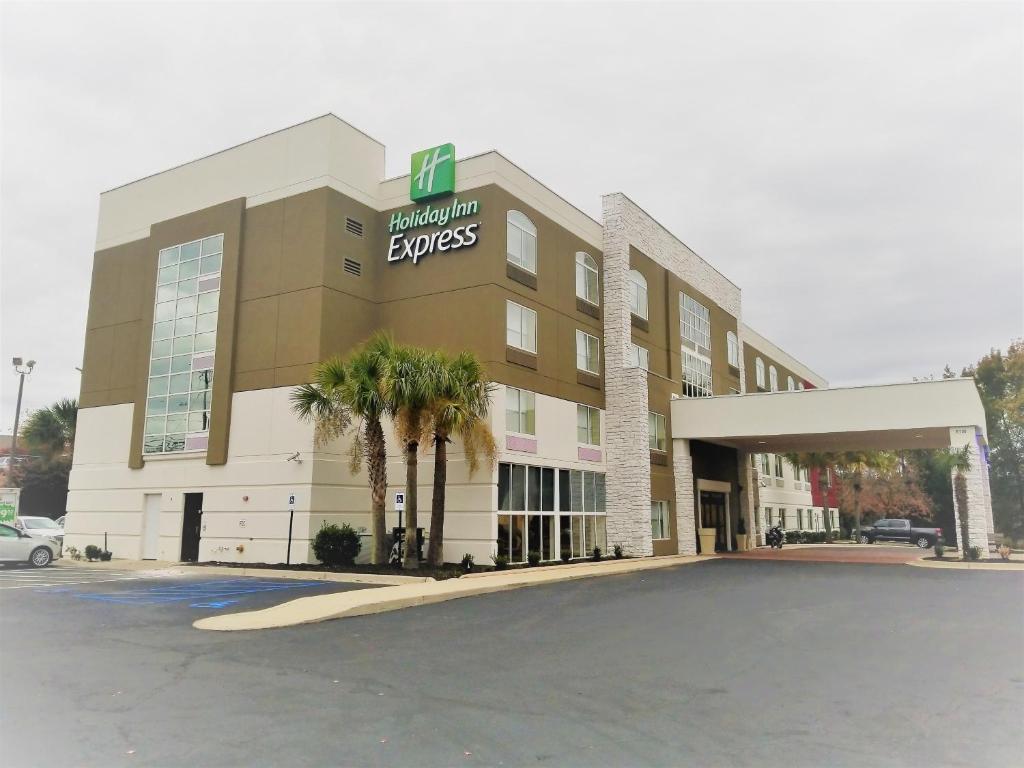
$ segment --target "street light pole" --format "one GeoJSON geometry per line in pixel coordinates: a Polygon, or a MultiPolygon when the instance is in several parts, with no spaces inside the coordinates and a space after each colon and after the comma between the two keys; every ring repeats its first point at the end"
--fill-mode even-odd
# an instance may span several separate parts
{"type": "Polygon", "coordinates": [[[11,455],[11,468],[13,468],[17,453],[17,443],[24,382],[25,376],[31,373],[36,363],[33,359],[24,364],[21,357],[16,357],[11,360],[15,371],[20,376],[13,433],[12,438],[11,455]]]}

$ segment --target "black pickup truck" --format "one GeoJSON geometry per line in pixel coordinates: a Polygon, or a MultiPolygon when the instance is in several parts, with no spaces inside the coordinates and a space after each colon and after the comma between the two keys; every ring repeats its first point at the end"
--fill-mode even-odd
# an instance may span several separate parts
{"type": "Polygon", "coordinates": [[[942,533],[940,528],[913,527],[910,520],[902,519],[881,519],[869,527],[861,528],[860,543],[865,544],[888,541],[912,543],[921,548],[927,548],[933,546],[942,533]]]}

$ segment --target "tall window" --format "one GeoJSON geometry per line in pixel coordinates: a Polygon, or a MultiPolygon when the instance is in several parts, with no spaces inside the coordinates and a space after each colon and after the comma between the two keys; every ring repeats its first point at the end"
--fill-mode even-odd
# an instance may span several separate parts
{"type": "Polygon", "coordinates": [[[794,380],[792,376],[787,376],[787,391],[796,391],[796,385],[794,380]]]}
{"type": "Polygon", "coordinates": [[[516,210],[509,210],[507,216],[507,261],[523,269],[535,274],[537,269],[537,231],[535,226],[528,217],[516,210]]]}
{"type": "Polygon", "coordinates": [[[506,431],[520,434],[535,435],[535,393],[512,387],[506,387],[506,431]]]}
{"type": "Polygon", "coordinates": [[[667,446],[666,425],[667,421],[665,415],[649,412],[649,448],[652,450],[665,451],[667,446]]]}
{"type": "Polygon", "coordinates": [[[224,235],[220,234],[160,250],[153,327],[143,448],[146,454],[206,450],[208,441],[223,244],[224,235]]]}
{"type": "Polygon", "coordinates": [[[759,389],[766,389],[765,366],[763,361],[760,357],[756,357],[755,364],[756,384],[759,389]]]}
{"type": "Polygon", "coordinates": [[[775,472],[775,478],[783,478],[783,456],[779,454],[774,454],[775,472]]]}
{"type": "Polygon", "coordinates": [[[649,370],[649,350],[632,342],[630,345],[630,363],[631,367],[641,368],[645,370],[649,370]]]}
{"type": "Polygon", "coordinates": [[[799,391],[800,389],[801,391],[805,389],[805,385],[803,381],[799,381],[797,385],[799,391]]]}
{"type": "Polygon", "coordinates": [[[600,445],[600,410],[592,407],[581,404],[577,404],[577,433],[578,443],[589,445],[600,445]]]}
{"type": "Polygon", "coordinates": [[[665,539],[669,538],[668,502],[664,501],[651,501],[651,520],[652,538],[656,540],[665,539]]]}
{"type": "Polygon", "coordinates": [[[682,352],[683,364],[683,394],[687,397],[712,397],[712,373],[710,360],[704,356],[693,353],[684,348],[682,352]]]}
{"type": "Polygon", "coordinates": [[[507,300],[507,344],[525,351],[536,353],[537,345],[537,312],[507,300]]]}
{"type": "Polygon", "coordinates": [[[577,252],[575,257],[576,265],[576,296],[595,305],[599,304],[599,296],[598,267],[595,259],[585,252],[577,252]]]}
{"type": "Polygon", "coordinates": [[[648,319],[648,296],[647,281],[641,273],[635,270],[630,270],[628,277],[629,283],[630,310],[633,315],[644,319],[648,319]]]}
{"type": "Polygon", "coordinates": [[[595,337],[578,329],[576,329],[576,338],[577,368],[584,371],[595,374],[599,374],[600,370],[599,355],[599,340],[595,337]]]}
{"type": "Polygon", "coordinates": [[[760,456],[760,462],[761,466],[760,470],[762,475],[766,477],[770,475],[770,463],[769,454],[763,452],[760,456]]]}
{"type": "Polygon", "coordinates": [[[710,317],[708,308],[684,293],[680,293],[680,325],[681,335],[684,340],[691,342],[700,349],[710,350],[710,317]]]}
{"type": "Polygon", "coordinates": [[[738,368],[739,366],[739,350],[738,339],[735,333],[731,331],[727,331],[727,344],[728,364],[733,367],[738,368]]]}
{"type": "Polygon", "coordinates": [[[774,392],[778,391],[778,374],[777,370],[773,364],[769,368],[769,375],[770,391],[774,392]]]}

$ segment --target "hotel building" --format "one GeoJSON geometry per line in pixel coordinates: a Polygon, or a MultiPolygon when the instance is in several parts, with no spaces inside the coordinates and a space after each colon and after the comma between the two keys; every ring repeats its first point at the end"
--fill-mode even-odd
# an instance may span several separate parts
{"type": "MultiPolygon", "coordinates": [[[[346,522],[368,531],[370,499],[365,472],[348,470],[351,434],[318,447],[312,426],[293,415],[288,397],[322,359],[348,353],[378,329],[390,330],[399,342],[477,354],[495,385],[490,424],[499,445],[498,463],[469,474],[457,443],[450,448],[444,558],[455,562],[467,551],[482,563],[498,552],[520,562],[534,549],[546,560],[621,545],[629,555],[697,553],[703,530],[703,548],[730,549],[758,542],[771,515],[786,514],[786,527],[820,529],[822,510],[811,502],[809,480],[768,455],[849,439],[857,445],[919,440],[914,446],[937,447],[959,441],[984,451],[984,425],[967,390],[953,393],[961,411],[946,420],[949,387],[909,423],[902,390],[826,390],[827,381],[744,324],[741,289],[621,193],[604,196],[600,222],[588,216],[495,151],[456,160],[454,146],[444,145],[414,155],[410,175],[384,179],[384,146],[336,117],[327,115],[102,193],[88,316],[77,436],[69,494],[66,544],[81,547],[104,540],[117,558],[263,562],[310,561],[310,541],[323,521],[346,522]],[[837,422],[825,393],[835,393],[846,416],[864,406],[891,417],[868,424],[837,422]]],[[[398,523],[394,494],[404,490],[403,456],[389,433],[388,528],[398,523]]],[[[427,447],[420,458],[420,525],[428,525],[433,452],[427,447]]],[[[983,537],[986,481],[979,470],[975,490],[983,510],[972,524],[983,537]]]]}

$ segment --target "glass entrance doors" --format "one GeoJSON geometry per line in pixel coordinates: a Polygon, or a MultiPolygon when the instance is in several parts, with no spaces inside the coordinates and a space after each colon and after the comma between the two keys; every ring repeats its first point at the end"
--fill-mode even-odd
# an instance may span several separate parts
{"type": "Polygon", "coordinates": [[[714,528],[716,532],[715,537],[715,551],[722,551],[728,549],[727,543],[728,529],[727,531],[726,494],[722,492],[700,490],[701,525],[705,528],[714,528]]]}

